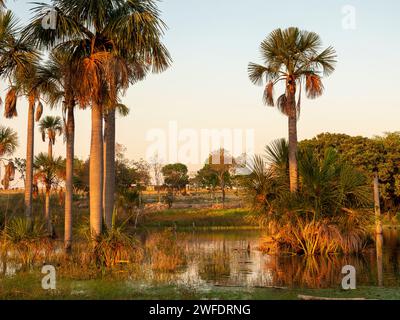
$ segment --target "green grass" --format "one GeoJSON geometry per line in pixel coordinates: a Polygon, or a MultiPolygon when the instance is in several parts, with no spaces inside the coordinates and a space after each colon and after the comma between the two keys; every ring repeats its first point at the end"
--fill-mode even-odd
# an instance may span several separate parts
{"type": "Polygon", "coordinates": [[[196,288],[169,285],[143,284],[136,282],[111,279],[78,281],[74,280],[59,280],[55,291],[46,291],[41,288],[41,275],[28,274],[23,276],[0,279],[0,299],[21,299],[28,300],[32,299],[45,300],[85,300],[89,299],[100,300],[197,300],[203,299],[208,300],[297,300],[298,294],[334,298],[360,298],[384,300],[400,300],[400,290],[393,288],[361,287],[353,291],[345,291],[338,289],[284,289],[262,288],[230,288],[207,286],[196,288]]]}
{"type": "Polygon", "coordinates": [[[258,224],[251,218],[252,215],[250,211],[246,209],[219,209],[215,210],[209,209],[171,209],[150,215],[141,225],[142,228],[164,228],[169,227],[181,229],[187,229],[200,228],[207,229],[252,228],[257,228],[258,224]]]}

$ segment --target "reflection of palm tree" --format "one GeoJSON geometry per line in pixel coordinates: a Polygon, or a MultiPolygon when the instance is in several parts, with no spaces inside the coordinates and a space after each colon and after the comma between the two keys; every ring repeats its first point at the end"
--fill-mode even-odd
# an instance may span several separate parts
{"type": "Polygon", "coordinates": [[[64,0],[54,0],[53,4],[58,13],[57,26],[57,32],[43,29],[41,23],[45,15],[44,10],[47,4],[40,4],[36,7],[38,14],[25,31],[29,38],[35,39],[38,44],[53,48],[55,43],[59,43],[58,48],[62,48],[69,52],[74,62],[73,82],[77,100],[81,107],[91,107],[92,115],[92,123],[90,157],[90,202],[91,228],[93,239],[101,233],[102,225],[103,199],[103,175],[104,165],[103,142],[103,117],[105,110],[114,108],[118,102],[119,93],[127,88],[131,79],[132,70],[138,65],[153,66],[153,71],[163,71],[169,64],[170,60],[168,52],[160,42],[164,27],[159,15],[157,8],[146,0],[126,1],[109,0],[107,3],[95,0],[82,1],[64,0]]]}
{"type": "Polygon", "coordinates": [[[41,133],[43,142],[45,142],[47,135],[48,143],[49,143],[48,148],[48,154],[51,159],[53,156],[53,145],[55,145],[57,135],[61,135],[63,132],[63,127],[62,122],[60,117],[47,116],[39,122],[39,129],[41,133]]]}
{"type": "Polygon", "coordinates": [[[44,184],[46,190],[45,195],[45,217],[47,225],[48,231],[52,235],[54,230],[53,230],[51,218],[50,203],[50,199],[52,187],[57,184],[62,174],[63,168],[63,161],[61,157],[55,159],[45,154],[41,153],[35,157],[35,177],[39,180],[44,184]]]}
{"type": "Polygon", "coordinates": [[[307,95],[311,99],[321,96],[324,90],[321,73],[328,75],[332,73],[334,69],[336,55],[334,50],[331,46],[321,52],[321,38],[315,33],[301,30],[292,27],[284,30],[278,29],[272,32],[261,44],[261,52],[265,65],[261,65],[252,63],[249,64],[249,77],[253,83],[262,85],[265,79],[267,83],[264,94],[264,103],[270,106],[275,106],[273,94],[274,88],[277,83],[283,81],[285,82],[285,93],[279,97],[276,103],[277,108],[289,118],[289,156],[290,188],[292,192],[297,191],[298,185],[298,172],[296,156],[297,150],[297,122],[300,111],[301,91],[304,83],[307,95]],[[301,90],[300,91],[298,100],[296,104],[297,89],[301,90]]]}

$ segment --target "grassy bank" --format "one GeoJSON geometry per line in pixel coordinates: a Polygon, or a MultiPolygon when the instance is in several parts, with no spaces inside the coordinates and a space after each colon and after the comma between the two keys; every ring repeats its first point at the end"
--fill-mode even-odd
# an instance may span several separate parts
{"type": "Polygon", "coordinates": [[[237,229],[250,228],[256,228],[259,226],[248,209],[172,209],[149,215],[140,226],[142,228],[164,228],[191,229],[195,228],[204,229],[226,229],[233,228],[237,229]]]}
{"type": "Polygon", "coordinates": [[[151,285],[134,282],[111,279],[79,281],[71,280],[59,280],[55,291],[46,291],[41,288],[41,276],[29,275],[0,279],[0,299],[15,299],[64,300],[77,299],[84,300],[88,299],[103,300],[185,300],[199,299],[212,300],[297,300],[299,295],[307,295],[334,298],[364,298],[369,299],[400,300],[400,291],[396,288],[361,287],[353,291],[345,291],[338,289],[285,289],[263,288],[231,288],[208,286],[204,286],[196,288],[168,285],[151,285]]]}

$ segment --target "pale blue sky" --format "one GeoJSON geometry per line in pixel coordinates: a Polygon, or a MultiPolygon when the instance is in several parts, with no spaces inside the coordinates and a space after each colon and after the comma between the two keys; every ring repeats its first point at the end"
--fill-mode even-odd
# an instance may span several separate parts
{"type": "MultiPolygon", "coordinates": [[[[299,123],[299,139],[310,138],[321,132],[336,132],[358,135],[372,136],[400,130],[400,96],[398,92],[400,68],[398,61],[400,49],[399,33],[400,27],[400,2],[396,0],[378,1],[374,0],[344,1],[297,0],[277,1],[255,0],[242,1],[230,0],[165,0],[158,5],[162,11],[162,17],[169,27],[166,33],[165,42],[171,53],[174,61],[173,66],[162,75],[153,75],[130,89],[123,101],[131,108],[131,114],[126,118],[118,120],[117,141],[127,147],[129,157],[133,159],[144,157],[148,146],[145,134],[152,128],[168,128],[168,121],[178,121],[179,128],[192,128],[198,130],[203,128],[216,129],[221,128],[254,129],[256,134],[256,151],[261,152],[266,144],[275,139],[287,136],[287,119],[276,110],[262,106],[262,88],[252,85],[247,76],[247,66],[250,61],[259,62],[259,44],[274,28],[295,26],[319,33],[325,46],[333,45],[338,53],[337,71],[325,81],[326,92],[322,98],[310,101],[304,99],[301,119],[299,123]],[[342,7],[350,4],[356,8],[356,30],[345,30],[342,26],[342,7]]],[[[77,115],[77,155],[83,158],[89,154],[90,111],[80,111],[77,115]]],[[[18,152],[19,156],[25,156],[26,126],[26,102],[21,102],[18,109],[20,118],[11,121],[1,118],[1,122],[18,130],[22,147],[18,152]]],[[[24,22],[29,16],[30,4],[26,1],[8,1],[8,5],[24,22]]],[[[37,133],[35,151],[46,151],[46,147],[37,133]]],[[[60,156],[65,154],[61,138],[55,150],[60,156]]],[[[3,98],[5,86],[1,86],[3,98]]],[[[46,114],[57,113],[45,110],[46,114]]]]}

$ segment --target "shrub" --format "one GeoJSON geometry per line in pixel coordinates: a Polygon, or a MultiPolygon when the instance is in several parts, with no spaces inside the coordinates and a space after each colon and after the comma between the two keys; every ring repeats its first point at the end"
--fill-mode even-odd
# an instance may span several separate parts
{"type": "Polygon", "coordinates": [[[245,185],[249,195],[253,198],[254,208],[261,213],[260,220],[268,228],[271,235],[261,246],[268,251],[277,251],[281,250],[310,255],[319,254],[342,253],[349,254],[361,251],[368,240],[368,228],[371,224],[372,210],[371,211],[372,195],[371,189],[364,175],[341,160],[336,151],[328,148],[322,158],[312,150],[308,149],[300,150],[298,155],[299,173],[299,189],[297,193],[291,193],[289,189],[288,162],[286,149],[288,144],[279,141],[267,148],[267,154],[268,164],[262,157],[256,157],[245,185]]]}
{"type": "Polygon", "coordinates": [[[125,234],[119,229],[115,229],[113,230],[109,230],[102,234],[95,245],[94,252],[94,256],[98,264],[107,268],[111,268],[121,263],[136,263],[142,259],[143,255],[142,249],[140,248],[139,241],[133,237],[125,234]]]}
{"type": "Polygon", "coordinates": [[[25,218],[12,218],[8,223],[2,233],[2,236],[5,241],[7,249],[16,260],[21,260],[23,265],[32,265],[37,262],[41,258],[45,258],[52,250],[52,244],[50,240],[44,223],[39,220],[34,220],[30,221],[25,218]]]}

